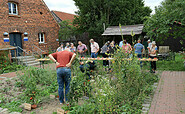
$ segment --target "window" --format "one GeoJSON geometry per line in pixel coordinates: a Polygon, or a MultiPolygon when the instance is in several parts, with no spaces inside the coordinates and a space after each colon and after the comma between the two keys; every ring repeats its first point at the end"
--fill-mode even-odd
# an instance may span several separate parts
{"type": "Polygon", "coordinates": [[[18,15],[18,5],[15,3],[9,2],[8,4],[9,10],[9,14],[16,15],[18,15]]]}
{"type": "Polygon", "coordinates": [[[39,39],[39,43],[44,43],[45,42],[44,33],[39,33],[38,35],[39,39]]]}

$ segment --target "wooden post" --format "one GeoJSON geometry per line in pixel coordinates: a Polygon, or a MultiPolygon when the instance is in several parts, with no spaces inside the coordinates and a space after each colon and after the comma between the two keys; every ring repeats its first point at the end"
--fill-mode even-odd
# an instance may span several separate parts
{"type": "Polygon", "coordinates": [[[8,50],[9,52],[8,56],[10,61],[11,64],[12,62],[11,50],[8,50]]]}

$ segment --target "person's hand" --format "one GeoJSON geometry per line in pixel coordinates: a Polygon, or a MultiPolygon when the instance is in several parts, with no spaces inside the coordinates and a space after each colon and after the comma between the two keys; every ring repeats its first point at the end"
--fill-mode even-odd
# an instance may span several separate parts
{"type": "Polygon", "coordinates": [[[70,68],[72,64],[70,63],[69,63],[65,65],[67,66],[65,67],[69,67],[70,68]]]}
{"type": "Polygon", "coordinates": [[[83,51],[81,50],[79,50],[79,53],[83,53],[83,51]]]}
{"type": "Polygon", "coordinates": [[[57,66],[61,64],[57,62],[55,63],[57,66]]]}

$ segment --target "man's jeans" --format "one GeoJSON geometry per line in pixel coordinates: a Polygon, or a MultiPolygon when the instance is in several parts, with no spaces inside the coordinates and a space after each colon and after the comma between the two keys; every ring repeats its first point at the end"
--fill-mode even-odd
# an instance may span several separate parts
{"type": "Polygon", "coordinates": [[[58,89],[59,99],[60,103],[64,103],[64,89],[63,91],[64,87],[64,83],[65,85],[65,101],[68,101],[67,95],[69,92],[70,88],[71,74],[71,69],[67,67],[59,67],[61,68],[57,68],[57,79],[59,87],[58,89]]]}
{"type": "MultiPolygon", "coordinates": [[[[142,59],[142,54],[137,54],[137,57],[141,59],[142,59]]],[[[140,67],[142,67],[142,61],[140,61],[140,67]]]]}
{"type": "Polygon", "coordinates": [[[96,53],[91,52],[91,58],[97,58],[98,54],[99,53],[94,54],[96,53]]]}

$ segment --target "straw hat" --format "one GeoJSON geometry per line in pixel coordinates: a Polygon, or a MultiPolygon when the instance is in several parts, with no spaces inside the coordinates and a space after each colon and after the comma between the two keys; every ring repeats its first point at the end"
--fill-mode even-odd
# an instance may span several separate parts
{"type": "Polygon", "coordinates": [[[154,41],[152,41],[152,44],[156,45],[156,42],[154,41]]]}

